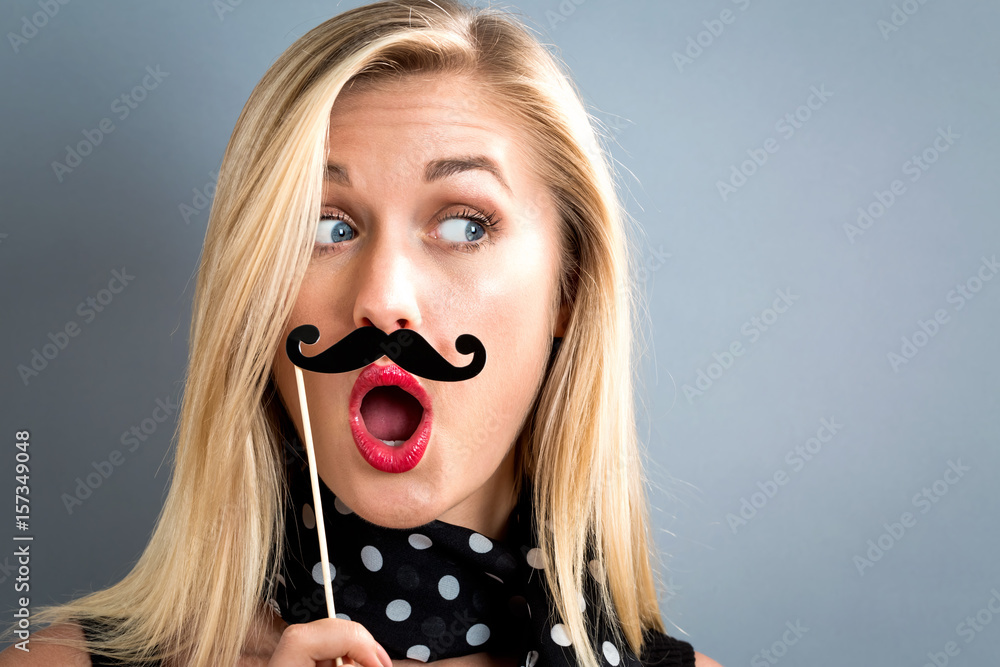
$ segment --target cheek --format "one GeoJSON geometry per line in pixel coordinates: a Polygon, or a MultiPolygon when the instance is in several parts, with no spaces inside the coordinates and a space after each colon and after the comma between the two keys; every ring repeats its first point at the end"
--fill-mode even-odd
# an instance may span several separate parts
{"type": "MultiPolygon", "coordinates": [[[[343,290],[337,288],[338,283],[335,277],[315,270],[311,265],[306,273],[290,315],[289,324],[284,332],[285,338],[297,326],[304,324],[312,324],[320,328],[320,340],[314,347],[321,349],[333,342],[327,330],[331,323],[330,314],[334,312],[343,312],[345,305],[334,300],[343,290]]],[[[302,345],[303,353],[312,346],[302,345]]]]}
{"type": "MultiPolygon", "coordinates": [[[[493,454],[503,453],[516,436],[539,388],[551,340],[548,278],[539,271],[529,271],[515,264],[515,269],[493,275],[476,286],[474,293],[481,296],[461,317],[454,313],[455,320],[465,323],[456,334],[468,332],[480,337],[487,351],[487,361],[483,372],[472,381],[457,383],[448,393],[453,400],[448,400],[446,421],[453,425],[456,435],[467,444],[470,451],[485,454],[483,447],[498,448],[493,454]]],[[[464,365],[469,358],[459,359],[454,354],[455,362],[464,365]]]]}
{"type": "Polygon", "coordinates": [[[301,412],[294,366],[286,356],[283,338],[275,357],[272,369],[273,379],[281,400],[290,418],[295,425],[299,433],[303,433],[302,426],[301,412]]]}
{"type": "Polygon", "coordinates": [[[293,365],[286,354],[286,341],[289,330],[285,330],[277,347],[272,363],[272,377],[281,397],[289,412],[297,411],[297,401],[295,395],[297,391],[293,365]]]}
{"type": "Polygon", "coordinates": [[[541,378],[544,350],[540,350],[537,337],[532,338],[522,327],[514,325],[508,338],[502,335],[507,332],[494,330],[487,347],[487,364],[474,385],[470,382],[464,387],[455,387],[454,401],[449,401],[445,418],[442,423],[447,440],[454,443],[454,451],[461,453],[451,466],[458,464],[455,474],[474,477],[491,475],[507,454],[514,443],[531,409],[541,378]]]}
{"type": "MultiPolygon", "coordinates": [[[[306,300],[300,299],[297,303],[287,327],[283,332],[273,360],[272,371],[274,382],[289,416],[298,428],[299,432],[303,434],[303,425],[295,366],[287,356],[286,347],[287,336],[294,328],[304,323],[313,324],[320,329],[322,339],[313,345],[300,345],[304,355],[311,356],[320,352],[332,342],[331,336],[322,332],[331,330],[331,323],[321,319],[318,315],[310,315],[306,300]]],[[[347,407],[347,397],[350,387],[344,388],[344,379],[339,375],[301,371],[310,421],[314,434],[328,427],[328,422],[336,418],[346,421],[347,407]]]]}
{"type": "Polygon", "coordinates": [[[469,293],[477,296],[472,307],[478,311],[476,318],[484,329],[484,333],[491,330],[504,331],[507,337],[518,331],[532,335],[548,327],[553,293],[557,271],[558,256],[549,238],[541,232],[523,233],[506,245],[501,241],[502,252],[498,252],[493,258],[488,269],[481,272],[475,284],[469,287],[469,293]]]}

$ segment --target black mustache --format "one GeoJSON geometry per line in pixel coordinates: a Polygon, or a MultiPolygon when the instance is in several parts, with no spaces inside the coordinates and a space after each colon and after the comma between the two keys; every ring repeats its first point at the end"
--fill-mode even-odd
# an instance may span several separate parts
{"type": "Polygon", "coordinates": [[[438,353],[422,335],[411,329],[399,329],[388,334],[373,325],[358,328],[322,352],[312,356],[306,356],[301,353],[299,343],[313,344],[320,339],[319,329],[313,325],[303,324],[292,330],[286,339],[286,353],[293,364],[305,370],[324,373],[341,373],[361,368],[386,355],[396,364],[412,374],[431,380],[455,382],[472,378],[482,370],[486,361],[486,351],[480,340],[472,334],[462,334],[455,340],[455,349],[462,355],[474,354],[473,360],[465,367],[454,366],[438,353]]]}

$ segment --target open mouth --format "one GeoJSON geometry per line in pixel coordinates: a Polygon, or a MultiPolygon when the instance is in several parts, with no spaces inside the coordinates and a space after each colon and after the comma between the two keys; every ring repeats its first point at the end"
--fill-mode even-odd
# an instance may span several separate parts
{"type": "Polygon", "coordinates": [[[397,365],[391,362],[385,365],[371,364],[362,371],[356,380],[349,399],[349,424],[357,449],[366,462],[374,468],[383,472],[400,473],[409,471],[419,463],[429,443],[433,419],[430,397],[417,379],[397,365]]]}
{"type": "Polygon", "coordinates": [[[360,413],[365,426],[372,435],[388,445],[394,447],[402,445],[416,430],[424,411],[419,401],[410,393],[396,385],[375,386],[364,395],[360,407],[360,413]]]}

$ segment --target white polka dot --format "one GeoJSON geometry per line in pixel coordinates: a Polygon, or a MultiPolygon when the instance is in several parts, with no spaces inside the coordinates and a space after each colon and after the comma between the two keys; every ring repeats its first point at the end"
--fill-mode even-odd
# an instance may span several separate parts
{"type": "Polygon", "coordinates": [[[536,569],[540,569],[544,567],[545,559],[542,551],[538,547],[530,549],[526,555],[527,562],[530,566],[536,569]]]}
{"type": "Polygon", "coordinates": [[[429,548],[432,544],[432,540],[424,535],[416,533],[414,533],[409,536],[408,540],[411,546],[416,549],[421,550],[429,548]]]}
{"type": "Polygon", "coordinates": [[[407,601],[400,599],[390,601],[386,608],[386,614],[389,619],[395,621],[402,621],[408,619],[411,613],[411,607],[407,601]]]}
{"type": "Polygon", "coordinates": [[[460,588],[458,580],[453,575],[445,575],[439,580],[438,587],[439,592],[442,597],[447,600],[453,600],[458,596],[460,588]]]}
{"type": "Polygon", "coordinates": [[[286,582],[285,579],[282,574],[279,573],[277,576],[277,580],[281,586],[286,586],[286,582]]]}
{"type": "Polygon", "coordinates": [[[525,667],[534,667],[538,660],[539,655],[537,651],[530,651],[527,655],[525,661],[525,667]]]}
{"type": "Polygon", "coordinates": [[[600,567],[598,561],[595,559],[588,562],[588,568],[592,576],[596,580],[601,580],[601,572],[600,567]]]}
{"type": "Polygon", "coordinates": [[[582,612],[586,610],[586,602],[584,597],[582,593],[578,593],[578,597],[580,609],[582,612]]]}
{"type": "Polygon", "coordinates": [[[487,553],[493,548],[493,544],[490,539],[478,533],[473,533],[469,538],[469,545],[472,550],[478,553],[487,553]]]}
{"type": "Polygon", "coordinates": [[[336,613],[335,616],[336,618],[350,621],[351,619],[348,614],[342,613],[336,613]]]}
{"type": "Polygon", "coordinates": [[[281,612],[280,607],[275,599],[270,598],[267,603],[274,611],[276,613],[280,615],[281,612]]]}
{"type": "Polygon", "coordinates": [[[466,634],[466,640],[469,645],[474,646],[478,646],[484,643],[489,639],[490,631],[486,625],[481,623],[471,626],[466,634]]]}
{"type": "Polygon", "coordinates": [[[417,660],[421,662],[427,662],[430,656],[430,651],[428,647],[423,645],[415,645],[408,648],[406,656],[407,658],[417,660]]]}
{"type": "Polygon", "coordinates": [[[352,510],[338,497],[336,497],[334,503],[336,509],[340,513],[344,515],[351,514],[352,510]]]}
{"type": "Polygon", "coordinates": [[[377,572],[382,568],[383,560],[381,553],[375,546],[364,546],[361,552],[361,559],[366,568],[373,572],[377,572]]]}
{"type": "Polygon", "coordinates": [[[571,645],[571,640],[564,625],[562,624],[555,624],[551,630],[551,639],[557,644],[565,647],[571,645]]]}
{"type": "Polygon", "coordinates": [[[603,653],[607,661],[613,666],[619,665],[620,661],[620,655],[616,647],[608,641],[604,641],[602,647],[603,653]]]}
{"type": "Polygon", "coordinates": [[[314,511],[310,504],[307,503],[303,505],[302,512],[302,521],[306,528],[311,529],[316,527],[314,511]]]}
{"type": "MultiPolygon", "coordinates": [[[[312,577],[316,583],[323,585],[322,562],[317,562],[312,569],[312,577]]],[[[331,583],[336,578],[336,568],[332,563],[328,563],[331,583]]]]}

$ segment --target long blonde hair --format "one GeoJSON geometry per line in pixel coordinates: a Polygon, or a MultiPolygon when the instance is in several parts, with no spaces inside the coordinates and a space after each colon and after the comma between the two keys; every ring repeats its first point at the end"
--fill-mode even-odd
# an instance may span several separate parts
{"type": "Polygon", "coordinates": [[[120,629],[90,650],[128,662],[172,658],[197,667],[235,664],[264,601],[272,596],[282,544],[285,494],[279,431],[269,402],[271,366],[310,257],[320,206],[331,108],[343,86],[356,81],[382,81],[417,71],[468,74],[482,81],[522,130],[535,153],[537,171],[556,202],[561,228],[559,299],[572,307],[562,345],[517,443],[519,472],[533,481],[538,543],[544,556],[544,573],[558,614],[583,666],[599,665],[579,601],[588,575],[597,581],[600,615],[617,620],[615,641],[640,653],[645,629],[664,631],[656,589],[662,586],[658,552],[651,533],[645,476],[636,431],[631,373],[637,344],[632,323],[638,294],[629,277],[634,258],[602,133],[560,62],[509,11],[471,8],[453,0],[405,0],[374,3],[344,12],[309,31],[280,56],[252,92],[236,124],[223,159],[207,231],[194,300],[186,390],[180,407],[175,468],[170,490],[148,546],[132,570],[117,585],[35,613],[36,624],[99,616],[122,619],[120,629]],[[597,557],[587,561],[588,545],[597,557]]]}

